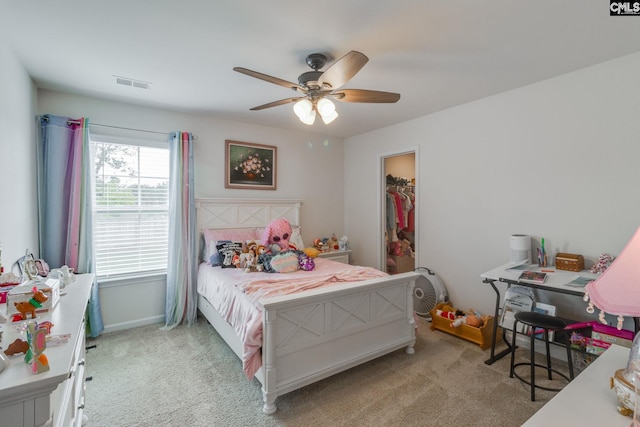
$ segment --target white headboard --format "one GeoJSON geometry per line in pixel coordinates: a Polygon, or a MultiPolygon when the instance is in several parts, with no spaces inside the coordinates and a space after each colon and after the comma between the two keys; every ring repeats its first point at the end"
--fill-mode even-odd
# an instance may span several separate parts
{"type": "Polygon", "coordinates": [[[300,209],[302,204],[302,200],[285,199],[279,200],[245,199],[217,198],[198,198],[195,203],[196,211],[196,220],[199,232],[206,229],[266,227],[272,220],[283,217],[288,219],[291,225],[299,225],[300,209]]]}

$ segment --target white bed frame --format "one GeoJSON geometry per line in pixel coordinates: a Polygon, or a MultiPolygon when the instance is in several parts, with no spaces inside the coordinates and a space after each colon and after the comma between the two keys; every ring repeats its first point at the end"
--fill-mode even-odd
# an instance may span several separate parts
{"type": "MultiPolygon", "coordinates": [[[[277,409],[275,402],[277,397],[383,355],[405,347],[408,354],[414,354],[415,324],[413,310],[413,291],[418,274],[411,272],[359,282],[343,284],[286,296],[265,299],[261,301],[263,312],[263,332],[262,367],[255,376],[261,382],[264,401],[263,412],[272,415],[277,409]]],[[[302,200],[197,199],[196,203],[198,229],[221,228],[263,227],[275,218],[286,217],[292,225],[298,225],[302,200]]],[[[242,355],[243,345],[231,327],[203,296],[198,295],[198,308],[238,356],[242,355]]]]}

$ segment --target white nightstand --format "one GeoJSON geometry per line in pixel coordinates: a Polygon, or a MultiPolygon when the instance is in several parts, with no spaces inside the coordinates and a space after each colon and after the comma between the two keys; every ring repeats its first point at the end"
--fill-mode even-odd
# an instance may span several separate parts
{"type": "Polygon", "coordinates": [[[326,252],[319,253],[317,257],[323,258],[330,259],[334,261],[341,262],[346,264],[350,264],[350,255],[352,251],[351,249],[340,251],[341,250],[326,252]]]}

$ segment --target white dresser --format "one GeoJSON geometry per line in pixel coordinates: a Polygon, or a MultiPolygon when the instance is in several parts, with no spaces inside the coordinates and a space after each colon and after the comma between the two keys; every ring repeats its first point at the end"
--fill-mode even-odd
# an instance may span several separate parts
{"type": "Polygon", "coordinates": [[[330,259],[334,261],[341,262],[346,264],[350,264],[350,255],[352,251],[351,249],[341,251],[339,250],[336,251],[322,252],[318,254],[318,257],[330,259]]]}
{"type": "MultiPolygon", "coordinates": [[[[85,387],[85,314],[94,278],[93,274],[76,274],[76,281],[61,289],[61,297],[59,302],[51,313],[39,313],[36,320],[41,322],[47,320],[53,323],[51,335],[71,334],[69,341],[56,347],[48,347],[44,352],[48,359],[51,370],[38,374],[32,374],[29,364],[24,363],[24,354],[11,356],[10,366],[0,373],[0,426],[5,427],[27,427],[46,426],[63,427],[78,426],[82,425],[85,387]]],[[[5,331],[0,344],[4,350],[20,335],[16,328],[17,323],[8,322],[1,325],[5,331]]],[[[0,310],[6,314],[6,305],[0,305],[0,310]]]]}

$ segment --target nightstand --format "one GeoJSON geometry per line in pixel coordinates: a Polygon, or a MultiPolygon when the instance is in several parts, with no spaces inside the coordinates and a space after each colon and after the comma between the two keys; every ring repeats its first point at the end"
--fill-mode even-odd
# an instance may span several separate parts
{"type": "Polygon", "coordinates": [[[330,259],[334,261],[341,262],[346,264],[350,264],[350,255],[352,251],[351,249],[341,251],[339,250],[335,251],[323,252],[317,255],[322,258],[330,259]]]}

